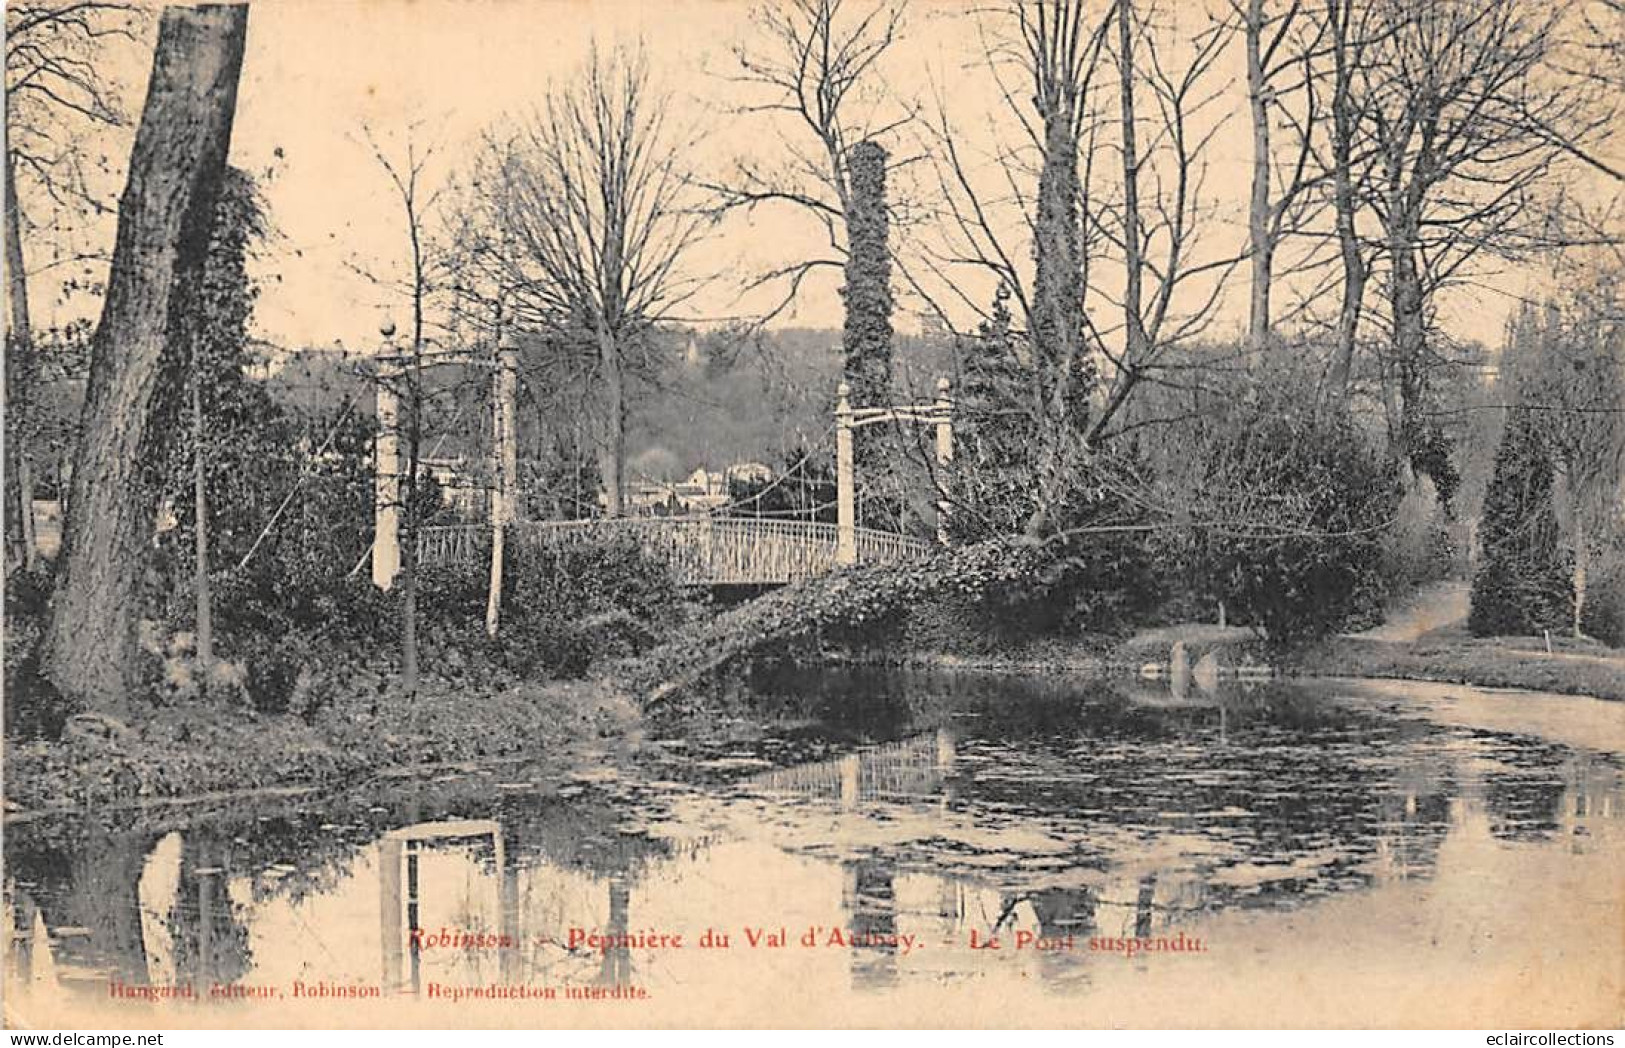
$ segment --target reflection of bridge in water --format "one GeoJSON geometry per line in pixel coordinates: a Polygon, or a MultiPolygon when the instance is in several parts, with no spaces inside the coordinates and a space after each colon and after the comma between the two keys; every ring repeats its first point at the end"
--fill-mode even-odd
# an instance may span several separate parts
{"type": "MultiPolygon", "coordinates": [[[[410,824],[387,832],[378,842],[379,866],[378,890],[383,989],[386,994],[406,990],[421,994],[423,983],[423,949],[447,928],[425,926],[424,913],[432,898],[421,860],[434,848],[489,848],[497,887],[495,942],[476,949],[497,956],[500,978],[506,982],[534,974],[534,959],[539,946],[563,946],[551,927],[539,936],[533,927],[528,938],[523,930],[520,850],[513,829],[496,820],[450,820],[410,824]]],[[[617,869],[598,879],[607,887],[607,920],[601,929],[609,936],[625,935],[629,926],[630,878],[628,870],[617,869]]],[[[632,981],[631,952],[624,944],[605,949],[594,982],[603,986],[627,985],[632,981]]],[[[668,858],[690,858],[711,843],[708,838],[695,838],[678,843],[668,842],[663,849],[668,858]]],[[[441,954],[456,954],[465,948],[453,942],[441,954]]]]}
{"type": "MultiPolygon", "coordinates": [[[[403,960],[410,958],[410,985],[414,993],[420,989],[422,940],[421,913],[423,886],[419,862],[425,845],[435,842],[491,841],[500,896],[498,933],[512,943],[518,943],[518,888],[506,851],[502,826],[494,820],[454,820],[416,824],[390,831],[379,842],[380,939],[382,947],[383,991],[393,994],[403,985],[403,960]]],[[[512,977],[517,949],[502,949],[499,953],[502,977],[512,977]]]]}
{"type": "MultiPolygon", "coordinates": [[[[990,774],[984,751],[944,730],[742,780],[740,836],[716,818],[712,798],[680,822],[704,835],[677,838],[611,829],[623,815],[612,805],[514,809],[497,818],[417,822],[334,842],[327,831],[254,853],[228,829],[98,836],[80,851],[8,842],[4,896],[8,1005],[57,1008],[67,1000],[106,1001],[112,979],[133,987],[244,982],[251,985],[317,976],[379,985],[386,997],[432,983],[483,986],[495,981],[608,986],[690,977],[695,956],[621,948],[566,952],[557,939],[576,924],[613,935],[645,925],[697,932],[695,925],[769,921],[785,910],[859,936],[914,936],[925,952],[867,945],[838,960],[864,986],[937,976],[943,964],[972,963],[934,944],[964,942],[969,931],[1054,937],[1169,934],[1193,915],[1239,905],[1287,869],[1250,851],[1220,868],[1191,867],[1165,851],[1118,850],[1109,865],[1089,865],[1096,825],[1109,834],[1111,821],[1062,820],[1065,831],[977,790],[965,773],[990,774]],[[496,950],[421,949],[411,931],[424,927],[508,935],[519,947],[496,950]],[[379,939],[341,918],[369,912],[378,906],[379,939]],[[298,929],[300,949],[275,948],[292,930],[298,929]],[[782,795],[781,810],[763,813],[762,800],[782,795]],[[1026,851],[1034,831],[1057,838],[1026,851]],[[934,797],[949,803],[943,812],[920,810],[934,797]]],[[[1336,876],[1369,876],[1381,883],[1509,869],[1497,857],[1526,855],[1534,842],[1591,852],[1624,833],[1620,772],[1610,758],[1576,757],[1539,776],[1473,765],[1471,750],[1442,761],[1425,760],[1384,780],[1356,865],[1336,876]]],[[[1090,979],[1075,952],[1035,957],[1044,979],[1090,979]]],[[[796,979],[817,955],[794,954],[796,979]]]]}
{"type": "Polygon", "coordinates": [[[948,775],[952,773],[955,759],[955,740],[950,730],[938,729],[934,734],[863,749],[839,758],[778,769],[750,777],[746,782],[749,787],[770,792],[837,800],[847,809],[871,800],[936,799],[948,775]]]}
{"type": "MultiPolygon", "coordinates": [[[[637,542],[650,558],[668,564],[678,582],[690,585],[778,585],[827,574],[837,568],[840,526],[834,524],[768,519],[705,517],[651,517],[564,521],[516,522],[508,527],[508,536],[524,550],[555,551],[577,544],[622,538],[637,542]]],[[[428,566],[475,566],[489,557],[490,528],[478,524],[428,527],[419,530],[418,563],[428,566]]],[[[855,563],[882,563],[922,556],[932,548],[920,539],[864,528],[854,528],[855,563]]]]}

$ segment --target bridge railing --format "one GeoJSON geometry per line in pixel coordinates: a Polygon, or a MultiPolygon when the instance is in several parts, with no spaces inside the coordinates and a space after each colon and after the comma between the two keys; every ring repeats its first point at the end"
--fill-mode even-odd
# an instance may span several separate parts
{"type": "MultiPolygon", "coordinates": [[[[668,563],[678,581],[694,584],[777,584],[820,575],[835,570],[836,524],[751,518],[699,517],[652,517],[564,521],[519,522],[511,527],[510,539],[523,548],[554,549],[570,544],[632,535],[650,557],[668,563]]],[[[422,527],[417,541],[420,565],[474,565],[485,558],[490,532],[484,524],[422,527]]],[[[859,563],[891,561],[923,555],[931,546],[916,538],[861,528],[856,530],[859,563]]]]}

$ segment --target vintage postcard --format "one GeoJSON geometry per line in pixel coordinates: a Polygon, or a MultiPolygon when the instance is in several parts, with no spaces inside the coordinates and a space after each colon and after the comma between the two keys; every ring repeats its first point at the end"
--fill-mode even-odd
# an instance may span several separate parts
{"type": "Polygon", "coordinates": [[[301,0],[169,6],[114,0],[7,0],[5,90],[4,1023],[15,1030],[750,1027],[1613,1029],[1625,1024],[1625,158],[1625,7],[1615,0],[301,0]]]}

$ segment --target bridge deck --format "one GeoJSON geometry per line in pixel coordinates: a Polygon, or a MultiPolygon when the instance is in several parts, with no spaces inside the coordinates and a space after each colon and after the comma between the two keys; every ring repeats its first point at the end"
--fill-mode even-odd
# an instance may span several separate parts
{"type": "MultiPolygon", "coordinates": [[[[567,544],[629,535],[636,539],[648,555],[670,565],[678,582],[694,585],[775,585],[823,575],[834,570],[838,527],[832,524],[746,518],[654,517],[569,521],[519,522],[510,527],[508,539],[523,548],[557,548],[567,544]]],[[[473,565],[485,560],[491,531],[485,524],[426,527],[419,532],[418,563],[426,565],[473,565]]],[[[858,563],[893,561],[923,555],[932,547],[922,540],[860,527],[855,531],[858,563]]]]}

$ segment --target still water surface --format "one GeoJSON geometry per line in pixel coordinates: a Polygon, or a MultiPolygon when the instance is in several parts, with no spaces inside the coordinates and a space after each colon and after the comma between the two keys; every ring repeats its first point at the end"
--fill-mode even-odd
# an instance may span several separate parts
{"type": "Polygon", "coordinates": [[[93,1009],[179,1025],[212,1025],[267,1009],[291,1024],[402,1019],[462,1026],[514,1022],[769,1022],[775,1014],[820,1022],[943,1022],[1168,1025],[1242,1023],[1618,1024],[1625,949],[1625,708],[1590,700],[1493,694],[1448,686],[1334,683],[1270,685],[1182,702],[1152,689],[991,676],[761,669],[730,699],[742,715],[578,759],[573,770],[527,765],[472,766],[321,799],[266,801],[202,813],[16,824],[7,830],[5,894],[14,929],[6,962],[10,996],[39,1017],[93,1009]]]}

